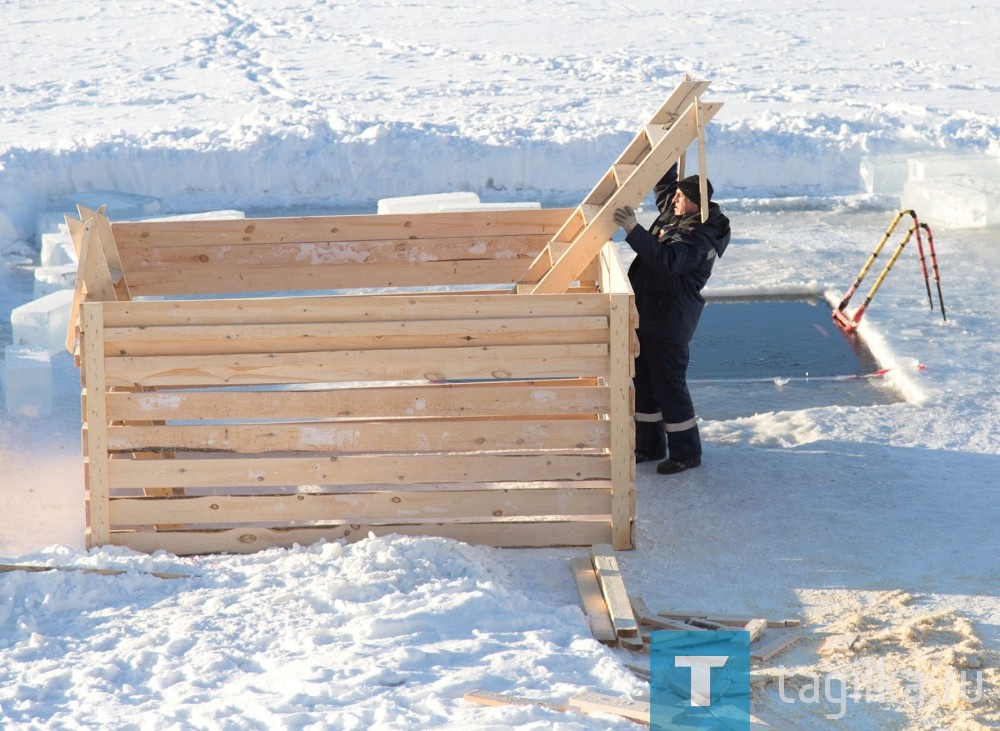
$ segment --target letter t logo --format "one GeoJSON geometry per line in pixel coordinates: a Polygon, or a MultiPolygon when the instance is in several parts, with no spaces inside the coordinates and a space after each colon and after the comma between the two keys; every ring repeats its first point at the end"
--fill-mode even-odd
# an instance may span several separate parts
{"type": "Polygon", "coordinates": [[[711,705],[711,668],[724,667],[730,656],[675,656],[675,667],[687,667],[691,669],[691,706],[699,706],[703,707],[711,705]]]}

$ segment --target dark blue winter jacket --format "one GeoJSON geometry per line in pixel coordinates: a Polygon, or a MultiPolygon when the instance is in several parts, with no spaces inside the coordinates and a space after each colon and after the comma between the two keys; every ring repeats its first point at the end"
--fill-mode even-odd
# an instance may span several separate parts
{"type": "Polygon", "coordinates": [[[710,276],[715,258],[722,255],[730,241],[730,222],[716,203],[710,203],[707,221],[702,224],[700,212],[679,218],[674,214],[672,200],[677,187],[677,167],[675,164],[654,188],[654,195],[660,214],[649,230],[637,224],[625,239],[637,255],[629,269],[628,275],[634,291],[639,317],[639,330],[645,335],[669,342],[690,343],[704,306],[704,299],[700,293],[710,276]]]}

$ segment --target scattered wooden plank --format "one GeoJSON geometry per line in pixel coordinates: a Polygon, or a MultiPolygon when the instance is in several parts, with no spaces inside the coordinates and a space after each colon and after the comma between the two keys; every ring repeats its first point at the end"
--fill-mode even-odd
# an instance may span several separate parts
{"type": "Polygon", "coordinates": [[[561,712],[569,710],[568,706],[548,701],[508,695],[494,692],[476,689],[467,693],[463,696],[464,700],[490,706],[504,706],[508,705],[519,706],[537,706],[561,712]]]}
{"type": "Polygon", "coordinates": [[[588,691],[572,697],[569,701],[569,706],[585,713],[605,713],[631,719],[646,724],[650,724],[650,706],[649,702],[605,695],[594,692],[588,691]]]}
{"type": "Polygon", "coordinates": [[[646,639],[641,633],[635,637],[619,637],[619,641],[620,645],[627,649],[637,652],[642,652],[646,650],[646,639]]]}
{"type": "Polygon", "coordinates": [[[605,599],[615,631],[619,638],[639,638],[638,624],[632,611],[621,573],[611,545],[607,544],[598,544],[591,547],[591,557],[598,581],[605,599]]]}
{"type": "MultiPolygon", "coordinates": [[[[59,566],[29,565],[21,564],[0,564],[0,573],[17,571],[32,572],[64,571],[103,575],[122,575],[130,572],[126,570],[89,568],[91,567],[59,566]]],[[[138,573],[164,579],[190,578],[192,574],[161,572],[135,571],[138,573]]]]}
{"type": "Polygon", "coordinates": [[[776,637],[769,642],[763,644],[756,649],[751,649],[751,659],[764,662],[769,660],[801,639],[801,635],[796,634],[789,636],[784,636],[776,637]]]}
{"type": "MultiPolygon", "coordinates": [[[[749,615],[740,615],[710,612],[698,610],[694,611],[686,611],[670,609],[657,612],[657,616],[680,620],[686,620],[691,618],[706,619],[721,624],[742,628],[748,623],[759,618],[749,615]]],[[[802,622],[798,619],[783,619],[781,620],[767,620],[767,628],[783,628],[798,627],[802,622]]]]}
{"type": "Polygon", "coordinates": [[[693,626],[680,621],[659,617],[653,614],[641,597],[630,596],[629,598],[634,614],[639,622],[649,625],[658,629],[681,631],[702,630],[702,628],[693,626]]]}
{"type": "Polygon", "coordinates": [[[750,621],[743,627],[744,631],[750,632],[750,642],[752,643],[760,640],[766,631],[768,623],[766,619],[762,618],[758,618],[750,621]]]}
{"type": "Polygon", "coordinates": [[[584,611],[587,617],[594,638],[603,643],[616,643],[617,636],[606,604],[590,560],[584,557],[577,557],[572,560],[572,569],[579,590],[584,611]]]}
{"type": "Polygon", "coordinates": [[[732,630],[733,626],[720,623],[709,619],[692,617],[688,619],[685,623],[697,628],[714,631],[732,630]]]}

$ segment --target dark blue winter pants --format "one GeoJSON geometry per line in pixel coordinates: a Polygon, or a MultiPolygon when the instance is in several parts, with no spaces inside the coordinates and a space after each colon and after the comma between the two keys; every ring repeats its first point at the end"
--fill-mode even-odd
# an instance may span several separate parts
{"type": "Polygon", "coordinates": [[[689,361],[689,344],[666,341],[647,334],[640,329],[639,334],[640,351],[635,363],[636,450],[655,458],[666,452],[671,459],[687,459],[701,456],[702,450],[694,407],[686,382],[686,373],[689,361]]]}

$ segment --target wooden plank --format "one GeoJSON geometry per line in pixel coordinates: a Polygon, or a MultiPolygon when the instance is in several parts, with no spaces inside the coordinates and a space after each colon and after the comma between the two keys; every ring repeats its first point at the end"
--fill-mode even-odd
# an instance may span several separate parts
{"type": "Polygon", "coordinates": [[[267,522],[273,527],[292,522],[403,523],[436,521],[489,522],[514,518],[577,517],[588,516],[606,518],[610,515],[610,496],[608,488],[590,487],[585,483],[580,487],[433,491],[382,491],[329,494],[251,495],[221,495],[175,498],[113,498],[110,504],[110,521],[116,527],[171,523],[193,526],[267,522]]]}
{"type": "MultiPolygon", "coordinates": [[[[599,211],[592,210],[607,204],[617,190],[636,188],[633,177],[640,172],[653,151],[654,144],[647,131],[643,130],[637,135],[585,199],[584,204],[577,208],[560,229],[542,254],[552,251],[551,257],[540,255],[532,264],[523,281],[537,282],[552,266],[552,256],[558,261],[570,248],[569,243],[576,241],[587,224],[599,216],[599,211]],[[627,175],[623,176],[616,171],[621,166],[627,166],[627,175]],[[538,265],[544,258],[548,260],[548,266],[538,265]],[[590,216],[584,216],[584,208],[590,208],[590,216]],[[567,244],[565,246],[555,247],[556,242],[567,244]]],[[[709,82],[692,80],[687,76],[676,87],[653,116],[649,126],[662,128],[657,135],[656,143],[660,143],[667,130],[677,122],[681,115],[709,87],[709,82]]],[[[652,188],[658,178],[659,174],[645,187],[641,186],[642,192],[632,205],[636,205],[652,188]]],[[[646,165],[645,179],[651,177],[650,165],[646,165]]],[[[686,146],[680,152],[682,160],[686,146]]]]}
{"type": "MultiPolygon", "coordinates": [[[[665,170],[696,137],[696,113],[693,103],[670,128],[632,175],[605,200],[601,201],[602,213],[595,218],[580,235],[574,238],[571,246],[536,284],[532,291],[536,294],[563,292],[567,289],[610,238],[617,228],[611,215],[615,209],[624,205],[637,206],[655,185],[665,170]]],[[[704,103],[701,108],[700,118],[705,124],[721,109],[722,103],[704,103]]]]}
{"type": "MultiPolygon", "coordinates": [[[[65,344],[67,351],[71,353],[75,352],[79,329],[79,308],[85,294],[84,278],[78,271],[74,285],[74,290],[65,344]]],[[[76,253],[78,262],[83,261],[82,252],[84,229],[84,221],[67,214],[64,218],[76,253]]]]}
{"type": "Polygon", "coordinates": [[[629,598],[630,605],[637,620],[642,624],[646,624],[659,629],[675,631],[707,631],[702,628],[689,625],[677,620],[666,619],[655,615],[649,609],[644,600],[640,597],[630,595],[629,598]]]}
{"type": "Polygon", "coordinates": [[[801,639],[801,635],[796,634],[792,635],[778,635],[763,643],[756,649],[751,648],[751,659],[757,661],[766,662],[801,639]]]}
{"type": "Polygon", "coordinates": [[[702,80],[694,80],[687,75],[677,86],[651,118],[650,122],[654,124],[672,124],[690,103],[701,96],[710,87],[710,82],[702,80]]]}
{"type": "Polygon", "coordinates": [[[747,623],[743,629],[749,633],[749,639],[751,643],[760,640],[765,633],[767,628],[767,620],[764,618],[757,618],[747,623]]]}
{"type": "Polygon", "coordinates": [[[107,302],[117,300],[117,295],[111,271],[101,241],[99,229],[96,218],[91,218],[84,223],[79,267],[77,276],[83,281],[83,286],[88,301],[98,301],[107,302]]]}
{"type": "Polygon", "coordinates": [[[554,233],[570,213],[570,209],[526,209],[416,214],[371,214],[332,216],[236,219],[225,220],[120,222],[112,225],[120,250],[163,240],[178,245],[200,246],[207,242],[217,245],[251,245],[265,243],[387,240],[391,239],[458,238],[554,233]]]}
{"type": "Polygon", "coordinates": [[[638,638],[638,624],[632,611],[619,567],[611,545],[605,544],[592,545],[590,550],[592,562],[617,635],[623,638],[638,638]]]}
{"type": "Polygon", "coordinates": [[[322,539],[332,543],[339,540],[356,541],[364,539],[370,535],[383,536],[392,534],[440,536],[474,544],[513,548],[582,546],[609,539],[610,521],[542,521],[538,522],[477,524],[471,523],[396,525],[376,525],[354,524],[323,528],[274,529],[253,527],[216,531],[118,531],[111,533],[111,543],[147,553],[164,550],[179,556],[212,553],[252,553],[272,547],[291,547],[295,545],[310,545],[322,539]]]}
{"type": "Polygon", "coordinates": [[[111,460],[108,466],[111,488],[172,485],[178,487],[200,487],[322,485],[397,484],[449,482],[483,482],[610,479],[610,463],[607,455],[487,455],[472,461],[466,454],[408,455],[406,459],[397,461],[382,455],[248,458],[211,458],[156,460],[111,460]]]}
{"type": "Polygon", "coordinates": [[[478,454],[498,452],[534,453],[538,451],[572,452],[606,450],[609,444],[609,422],[588,419],[558,420],[467,419],[452,421],[422,420],[360,421],[201,425],[127,425],[110,427],[108,447],[111,452],[166,452],[183,451],[237,454],[256,454],[294,452],[355,453],[392,453],[467,452],[478,454]]]}
{"type": "Polygon", "coordinates": [[[112,426],[108,434],[108,450],[113,451],[203,451],[247,454],[277,452],[380,453],[471,452],[476,454],[502,451],[535,452],[541,450],[567,451],[606,450],[610,445],[610,422],[591,420],[477,420],[441,421],[409,420],[405,421],[298,422],[294,423],[112,426]]]}
{"type": "Polygon", "coordinates": [[[650,705],[648,701],[641,701],[628,698],[611,696],[588,691],[573,696],[569,701],[569,706],[588,714],[601,713],[623,717],[646,724],[650,724],[650,705]]]}
{"type": "Polygon", "coordinates": [[[490,706],[535,706],[561,712],[568,711],[568,706],[548,701],[509,695],[476,689],[463,695],[464,700],[490,706]]]}
{"type": "MultiPolygon", "coordinates": [[[[676,619],[682,619],[699,618],[708,620],[733,627],[744,628],[746,624],[758,618],[751,615],[728,614],[698,610],[679,610],[671,609],[657,612],[659,616],[676,619]]],[[[799,626],[800,620],[794,619],[787,619],[783,620],[767,620],[767,627],[772,628],[781,628],[799,626]]]]}
{"type": "Polygon", "coordinates": [[[585,557],[577,557],[572,559],[571,566],[579,591],[583,608],[593,636],[600,642],[614,644],[618,639],[613,625],[590,559],[585,557]]]}
{"type": "MultiPolygon", "coordinates": [[[[540,490],[569,489],[603,490],[610,496],[610,480],[541,479],[537,480],[500,480],[488,482],[458,481],[438,481],[419,483],[381,483],[369,482],[361,484],[327,485],[285,485],[273,488],[244,485],[218,487],[190,488],[179,494],[188,497],[219,496],[225,495],[242,496],[264,496],[308,494],[323,495],[364,494],[386,492],[391,494],[402,493],[436,493],[470,491],[540,490]]],[[[142,498],[136,487],[112,488],[111,500],[142,498]]]]}
{"type": "Polygon", "coordinates": [[[731,629],[728,625],[701,618],[693,617],[686,620],[686,623],[698,628],[714,631],[721,631],[731,629]]]}
{"type": "Polygon", "coordinates": [[[409,237],[370,241],[332,240],[312,242],[279,242],[230,245],[205,242],[193,246],[185,242],[175,242],[168,238],[136,242],[123,252],[122,259],[130,276],[165,269],[210,270],[214,269],[233,270],[244,267],[357,265],[376,266],[389,263],[419,264],[433,262],[481,260],[490,261],[532,259],[546,244],[549,237],[542,233],[526,234],[413,239],[409,237]]]}
{"type": "Polygon", "coordinates": [[[0,564],[0,573],[17,571],[32,572],[43,572],[54,571],[71,572],[87,574],[108,575],[141,574],[166,579],[191,578],[191,574],[165,572],[155,572],[130,569],[126,570],[112,569],[103,569],[88,567],[65,566],[29,565],[23,564],[0,564]]]}
{"type": "Polygon", "coordinates": [[[373,322],[249,324],[234,329],[233,325],[185,325],[106,328],[107,351],[123,356],[186,355],[232,353],[312,352],[318,351],[485,346],[525,344],[579,344],[608,342],[610,336],[608,318],[603,316],[551,317],[373,322]]]}
{"type": "MultiPolygon", "coordinates": [[[[705,149],[704,127],[706,122],[703,103],[699,97],[695,103],[697,145],[699,164],[699,200],[709,202],[707,168],[705,149]]],[[[700,219],[703,224],[707,221],[709,213],[709,205],[700,206],[700,219]]]]}
{"type": "Polygon", "coordinates": [[[81,305],[81,329],[86,339],[86,347],[83,352],[82,368],[87,386],[86,411],[83,416],[87,428],[85,434],[86,456],[84,461],[87,498],[86,503],[86,540],[88,549],[108,544],[110,536],[109,513],[110,483],[110,462],[107,449],[107,430],[108,422],[104,397],[106,392],[105,363],[103,344],[103,304],[98,302],[86,302],[81,305]]]}
{"type": "Polygon", "coordinates": [[[385,264],[378,265],[358,264],[263,266],[250,268],[200,269],[177,268],[145,271],[129,276],[129,284],[135,296],[200,294],[343,290],[362,288],[383,288],[515,284],[524,272],[526,259],[505,260],[473,260],[461,262],[437,262],[385,264]]]}
{"type": "Polygon", "coordinates": [[[451,383],[417,386],[379,385],[285,391],[252,391],[244,390],[173,392],[116,392],[107,394],[108,417],[112,420],[253,420],[334,418],[355,419],[378,417],[423,417],[430,418],[540,416],[578,416],[608,413],[610,406],[610,391],[607,386],[583,385],[576,378],[560,381],[527,381],[459,384],[451,383]]]}
{"type": "Polygon", "coordinates": [[[393,349],[370,351],[338,351],[326,353],[228,354],[217,356],[199,356],[109,357],[105,366],[108,384],[116,386],[173,387],[186,386],[246,385],[389,380],[452,380],[493,378],[500,379],[572,376],[607,376],[609,368],[607,344],[558,345],[539,345],[455,348],[432,348],[421,350],[393,349]]]}
{"type": "Polygon", "coordinates": [[[392,295],[341,295],[192,300],[140,301],[121,302],[106,309],[106,327],[135,327],[159,325],[228,325],[233,328],[252,324],[402,321],[446,319],[530,318],[538,316],[565,316],[608,315],[610,311],[609,299],[603,294],[570,293],[555,295],[466,294],[454,293],[392,295]]]}
{"type": "Polygon", "coordinates": [[[634,547],[634,524],[636,512],[634,441],[634,388],[633,384],[634,360],[631,350],[631,340],[633,333],[630,324],[633,297],[629,294],[613,294],[611,298],[610,382],[612,397],[611,412],[609,416],[612,463],[613,500],[612,519],[614,535],[612,545],[615,550],[626,550],[634,547]]]}
{"type": "Polygon", "coordinates": [[[110,222],[105,214],[103,206],[100,210],[96,212],[91,220],[93,228],[104,254],[114,287],[116,295],[114,299],[121,300],[127,300],[131,299],[130,293],[116,242],[113,235],[110,222]]]}

